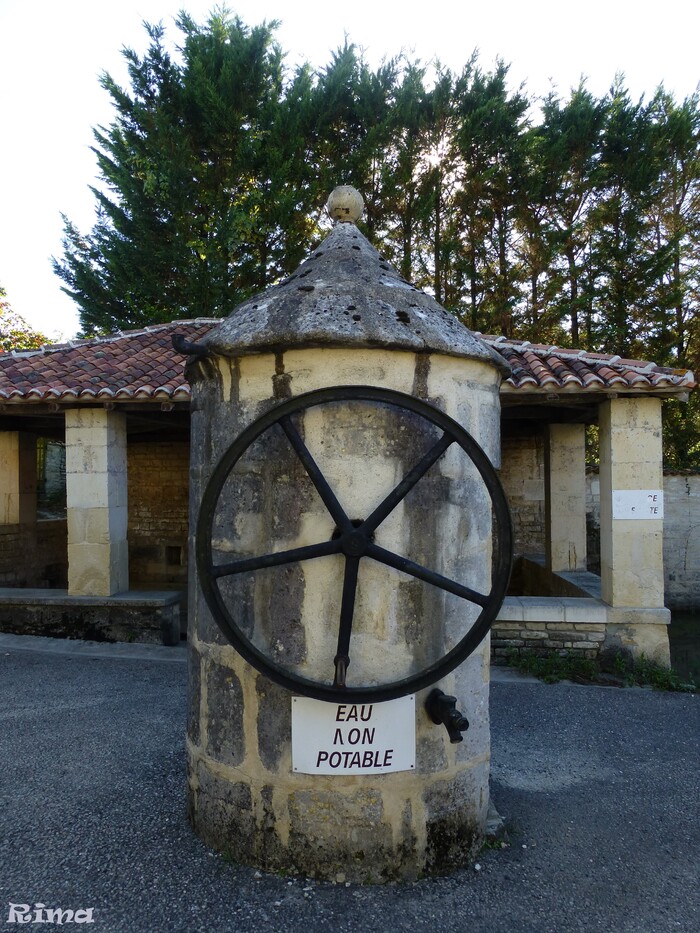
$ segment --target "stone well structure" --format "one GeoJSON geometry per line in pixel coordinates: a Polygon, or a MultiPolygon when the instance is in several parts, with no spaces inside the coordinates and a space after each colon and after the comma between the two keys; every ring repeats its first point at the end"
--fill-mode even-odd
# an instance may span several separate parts
{"type": "MultiPolygon", "coordinates": [[[[208,334],[187,365],[192,388],[190,647],[188,747],[189,808],[192,825],[205,842],[246,864],[334,879],[376,881],[449,871],[469,860],[481,843],[487,814],[490,747],[488,693],[489,639],[437,686],[455,697],[471,725],[460,744],[452,744],[445,729],[432,723],[424,707],[428,687],[415,696],[415,768],[383,774],[306,774],[294,769],[292,759],[292,693],[252,667],[223,636],[204,597],[194,557],[194,537],[203,496],[215,468],[234,440],[262,415],[309,391],[349,385],[391,389],[432,404],[467,429],[495,465],[499,459],[499,387],[505,368],[503,361],[432,299],[400,278],[355,227],[356,213],[340,220],[317,250],[287,280],[247,302],[208,334]]],[[[339,531],[283,430],[272,427],[247,447],[221,490],[211,528],[211,547],[217,564],[334,540],[339,531]]],[[[235,575],[221,580],[221,594],[252,643],[289,672],[331,682],[344,580],[344,556],[335,554],[235,575]]],[[[367,560],[359,572],[347,684],[375,685],[405,677],[450,649],[475,620],[479,607],[398,570],[367,560]]],[[[436,440],[435,427],[411,413],[364,401],[331,402],[294,414],[294,425],[351,520],[363,521],[436,440]]],[[[491,582],[492,508],[472,463],[461,449],[449,449],[375,533],[379,545],[487,594],[491,582]]]]}

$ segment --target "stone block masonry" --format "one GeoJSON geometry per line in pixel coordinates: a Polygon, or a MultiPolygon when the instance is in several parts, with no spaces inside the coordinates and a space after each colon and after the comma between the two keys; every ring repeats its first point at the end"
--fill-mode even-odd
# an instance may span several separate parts
{"type": "MultiPolygon", "coordinates": [[[[189,808],[191,822],[204,841],[240,862],[324,878],[369,882],[415,878],[427,872],[449,872],[471,860],[481,844],[488,806],[489,742],[488,707],[488,639],[440,687],[460,697],[461,709],[472,724],[460,746],[450,744],[446,730],[433,724],[424,709],[426,690],[416,696],[416,770],[374,775],[305,775],[291,768],[291,695],[251,669],[220,635],[198,586],[196,566],[190,567],[190,686],[188,738],[189,808]]],[[[459,422],[470,427],[493,460],[498,460],[498,421],[489,415],[497,389],[497,377],[486,365],[393,352],[314,349],[217,361],[217,371],[194,383],[191,535],[206,476],[230,443],[253,418],[270,407],[271,390],[282,371],[297,393],[335,384],[386,385],[409,394],[415,387],[459,422]]],[[[335,557],[237,579],[226,592],[241,620],[295,669],[327,669],[335,650],[342,570],[335,557]]],[[[272,456],[253,448],[239,477],[229,483],[214,530],[217,550],[226,555],[264,553],[284,542],[286,548],[332,536],[333,523],[285,444],[276,439],[272,456]]],[[[303,435],[352,517],[363,517],[404,474],[428,441],[372,409],[346,414],[341,405],[328,422],[314,410],[303,421],[303,435]]],[[[368,563],[357,600],[351,668],[377,684],[393,679],[410,664],[409,651],[432,652],[436,646],[423,640],[427,621],[443,618],[446,633],[457,629],[460,612],[449,599],[411,579],[399,579],[368,563]]],[[[457,576],[455,561],[474,586],[487,588],[490,523],[478,523],[472,497],[461,495],[459,458],[448,456],[420,490],[426,501],[414,497],[400,507],[382,529],[382,544],[433,566],[442,552],[445,574],[457,576]]]]}
{"type": "Polygon", "coordinates": [[[34,522],[36,518],[36,442],[32,436],[19,432],[1,431],[0,436],[0,525],[24,524],[34,522]]]}
{"type": "Polygon", "coordinates": [[[663,520],[653,518],[637,521],[618,520],[613,516],[613,491],[642,489],[659,490],[662,486],[662,445],[661,400],[652,398],[616,398],[600,405],[600,473],[601,583],[603,600],[613,607],[664,607],[663,550],[662,546],[663,520]]]}
{"type": "Polygon", "coordinates": [[[66,587],[67,583],[67,522],[60,520],[46,520],[33,524],[0,526],[0,587],[66,587]],[[22,555],[22,560],[18,561],[18,555],[22,555]]]}
{"type": "Polygon", "coordinates": [[[127,592],[111,597],[74,596],[63,590],[0,588],[0,631],[14,634],[79,639],[102,642],[135,642],[171,645],[180,644],[179,593],[147,592],[127,592]]]}
{"type": "MultiPolygon", "coordinates": [[[[190,698],[188,754],[190,779],[190,818],[205,842],[237,861],[273,871],[281,870],[335,880],[380,883],[400,878],[414,879],[425,873],[448,873],[478,852],[488,804],[489,746],[474,755],[475,749],[449,745],[443,732],[429,722],[423,708],[426,690],[417,697],[417,759],[422,765],[422,773],[402,772],[370,776],[331,776],[294,774],[291,767],[290,696],[261,675],[252,676],[246,663],[230,648],[195,641],[190,644],[190,698]]],[[[486,715],[488,666],[482,651],[470,660],[480,668],[480,702],[466,697],[471,719],[486,715]]],[[[464,743],[478,741],[467,733],[464,743]]]]}
{"type": "Polygon", "coordinates": [[[506,656],[514,650],[519,654],[527,652],[544,655],[554,653],[591,659],[597,658],[605,640],[606,624],[586,623],[569,625],[558,622],[529,622],[525,623],[511,622],[496,622],[492,627],[491,641],[493,657],[497,659],[506,656]]]}
{"type": "Polygon", "coordinates": [[[700,609],[700,475],[669,475],[664,477],[664,500],[665,512],[663,546],[666,604],[675,609],[700,609]]]}
{"type": "Polygon", "coordinates": [[[128,446],[128,531],[130,582],[135,587],[186,587],[187,578],[188,497],[189,445],[188,441],[135,441],[128,446]]]}
{"type": "Polygon", "coordinates": [[[66,446],[66,487],[67,491],[69,590],[73,595],[108,596],[128,589],[126,423],[124,414],[98,408],[80,409],[67,409],[65,416],[66,446]]]}
{"type": "Polygon", "coordinates": [[[508,433],[503,436],[500,478],[509,502],[513,522],[515,554],[545,554],[545,485],[544,462],[544,440],[541,433],[534,433],[530,427],[527,433],[508,433]]]}
{"type": "Polygon", "coordinates": [[[593,659],[604,649],[628,651],[637,658],[642,654],[656,662],[667,665],[667,642],[664,638],[671,614],[666,608],[613,608],[594,598],[565,597],[507,597],[491,630],[493,655],[497,659],[514,650],[520,653],[531,651],[537,654],[559,653],[593,659]]]}
{"type": "Polygon", "coordinates": [[[546,564],[552,572],[586,570],[585,466],[585,427],[579,424],[551,424],[548,428],[547,444],[545,450],[545,513],[548,532],[546,536],[546,564]]]}

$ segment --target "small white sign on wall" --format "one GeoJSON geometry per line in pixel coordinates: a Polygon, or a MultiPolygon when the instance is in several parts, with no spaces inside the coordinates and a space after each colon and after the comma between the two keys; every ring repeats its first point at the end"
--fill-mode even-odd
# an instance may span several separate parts
{"type": "Polygon", "coordinates": [[[372,704],[334,704],[303,697],[292,697],[292,763],[294,772],[314,774],[376,774],[415,769],[415,694],[393,700],[372,704]]]}
{"type": "Polygon", "coordinates": [[[614,490],[612,495],[613,501],[613,519],[636,520],[663,519],[664,515],[663,500],[663,490],[614,490]]]}

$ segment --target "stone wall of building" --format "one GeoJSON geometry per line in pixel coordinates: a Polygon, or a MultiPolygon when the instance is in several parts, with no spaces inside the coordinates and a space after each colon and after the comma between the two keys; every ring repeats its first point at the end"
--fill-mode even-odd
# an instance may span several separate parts
{"type": "Polygon", "coordinates": [[[502,435],[502,456],[500,478],[510,505],[514,531],[514,551],[515,555],[545,554],[545,486],[544,463],[544,437],[537,427],[533,426],[526,431],[504,431],[502,435]]]}
{"type": "Polygon", "coordinates": [[[189,477],[189,443],[185,441],[131,441],[128,447],[128,530],[130,587],[139,589],[146,587],[157,589],[185,588],[187,580],[188,493],[189,477]]]}
{"type": "Polygon", "coordinates": [[[564,620],[555,622],[510,622],[498,621],[494,623],[491,632],[492,656],[496,662],[512,653],[521,654],[525,652],[544,655],[555,653],[589,659],[597,658],[604,643],[606,626],[604,623],[568,623],[564,620]]]}
{"type": "Polygon", "coordinates": [[[700,609],[700,475],[666,475],[664,479],[665,518],[664,523],[664,560],[666,591],[666,605],[675,609],[700,609]]]}
{"type": "Polygon", "coordinates": [[[64,519],[41,521],[35,524],[0,525],[0,587],[63,588],[67,587],[67,523],[64,519]]]}

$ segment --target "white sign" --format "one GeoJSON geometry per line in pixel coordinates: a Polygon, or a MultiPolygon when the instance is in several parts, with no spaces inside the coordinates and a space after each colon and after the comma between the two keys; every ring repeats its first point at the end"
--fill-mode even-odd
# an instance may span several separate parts
{"type": "Polygon", "coordinates": [[[613,490],[613,519],[637,520],[663,519],[664,515],[662,490],[613,490]]]}
{"type": "Polygon", "coordinates": [[[303,697],[292,697],[292,749],[293,771],[312,774],[378,774],[415,769],[415,694],[394,700],[372,704],[334,704],[303,697]]]}

